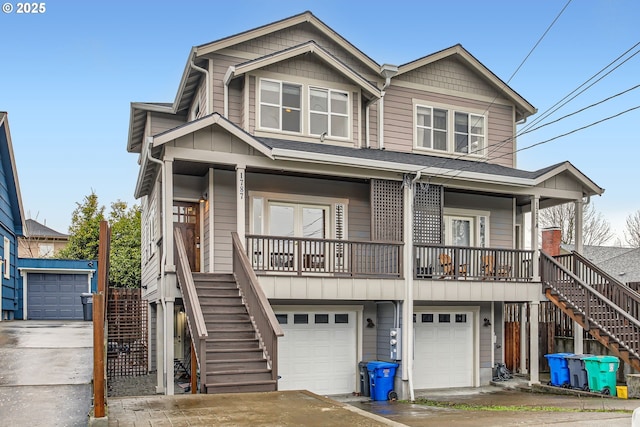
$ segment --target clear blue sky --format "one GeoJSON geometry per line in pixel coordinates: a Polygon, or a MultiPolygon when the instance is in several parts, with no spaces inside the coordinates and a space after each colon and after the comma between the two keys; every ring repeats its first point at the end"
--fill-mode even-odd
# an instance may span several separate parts
{"type": "MultiPolygon", "coordinates": [[[[280,1],[45,1],[46,12],[39,15],[16,14],[17,1],[9,1],[14,7],[13,13],[0,13],[0,110],[8,111],[26,217],[34,218],[61,232],[67,232],[75,205],[93,190],[106,207],[118,199],[134,204],[133,192],[137,175],[137,155],[125,152],[131,101],[173,102],[191,45],[203,44],[308,10],[379,63],[402,64],[458,43],[506,82],[566,4],[566,0],[525,1],[364,1],[302,0],[280,1]]],[[[640,3],[636,0],[573,0],[511,81],[510,86],[540,110],[529,123],[640,40],[640,3]]],[[[640,133],[635,127],[640,123],[640,110],[633,111],[604,123],[519,153],[519,168],[531,170],[568,160],[607,191],[592,202],[620,235],[626,216],[640,208],[637,188],[640,133]]],[[[604,104],[517,139],[520,149],[640,105],[639,88],[604,104]]],[[[544,122],[569,113],[640,84],[640,53],[544,122]]]]}

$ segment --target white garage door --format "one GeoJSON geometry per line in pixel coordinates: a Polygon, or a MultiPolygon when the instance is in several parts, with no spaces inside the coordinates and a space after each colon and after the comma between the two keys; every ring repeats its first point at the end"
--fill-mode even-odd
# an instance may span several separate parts
{"type": "Polygon", "coordinates": [[[473,312],[457,311],[446,312],[438,311],[426,311],[415,314],[415,329],[414,388],[419,389],[459,387],[468,387],[474,385],[473,328],[473,312]]]}
{"type": "Polygon", "coordinates": [[[278,338],[278,374],[281,378],[278,383],[279,390],[306,390],[323,395],[350,393],[356,390],[356,376],[357,366],[356,311],[325,311],[314,309],[312,310],[288,311],[276,310],[276,315],[284,332],[284,337],[278,338]]]}

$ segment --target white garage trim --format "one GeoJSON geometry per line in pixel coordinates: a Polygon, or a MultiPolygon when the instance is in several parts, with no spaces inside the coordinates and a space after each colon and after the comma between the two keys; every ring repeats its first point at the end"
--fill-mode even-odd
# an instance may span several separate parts
{"type": "Polygon", "coordinates": [[[59,268],[61,269],[51,268],[25,267],[19,267],[18,269],[23,279],[23,319],[28,320],[28,295],[27,291],[28,287],[28,273],[60,274],[86,274],[88,283],[87,286],[87,292],[91,293],[91,280],[96,270],[92,269],[71,269],[59,268]]]}
{"type": "MultiPolygon", "coordinates": [[[[310,390],[324,394],[329,394],[347,392],[352,392],[357,390],[359,382],[358,362],[362,357],[362,345],[363,306],[345,305],[298,305],[292,306],[282,305],[280,306],[273,306],[273,310],[277,314],[329,314],[329,317],[334,314],[352,314],[348,317],[353,318],[353,322],[349,321],[348,330],[353,332],[355,336],[351,335],[351,342],[355,339],[354,348],[349,349],[353,358],[350,362],[349,375],[348,382],[353,389],[345,390],[310,390]]],[[[287,324],[282,326],[286,336],[287,336],[287,324]]],[[[333,317],[333,321],[329,321],[327,325],[335,325],[333,317]]],[[[279,351],[280,356],[284,355],[284,351],[279,351]]],[[[279,356],[279,364],[284,359],[279,356]]],[[[346,367],[345,362],[339,366],[346,367]]],[[[288,325],[293,326],[291,322],[288,325]]],[[[344,375],[340,378],[346,378],[344,375]]],[[[331,373],[326,374],[331,376],[331,373]]]]}
{"type": "MultiPolygon", "coordinates": [[[[479,329],[479,322],[480,306],[414,306],[414,312],[417,316],[428,312],[436,314],[447,313],[471,313],[472,317],[471,332],[472,330],[472,367],[473,371],[472,374],[473,382],[472,386],[476,387],[480,385],[480,358],[479,329]]],[[[419,360],[415,356],[416,342],[415,325],[411,325],[414,327],[414,373],[419,360]]],[[[418,380],[414,378],[414,382],[418,383],[418,380]]],[[[420,319],[416,319],[416,325],[420,319]]]]}

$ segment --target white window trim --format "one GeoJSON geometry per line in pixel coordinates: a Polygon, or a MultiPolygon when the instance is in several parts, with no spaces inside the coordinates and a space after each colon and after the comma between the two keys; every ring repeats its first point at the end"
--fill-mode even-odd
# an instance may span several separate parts
{"type": "Polygon", "coordinates": [[[303,112],[305,108],[305,85],[299,83],[288,81],[260,77],[258,78],[257,91],[257,105],[256,116],[257,129],[264,131],[277,132],[286,134],[297,135],[304,134],[304,116],[303,112]],[[283,122],[282,117],[282,109],[283,85],[287,84],[300,87],[300,130],[299,132],[283,130],[282,127],[283,122]],[[264,81],[274,83],[278,83],[280,87],[280,99],[278,105],[264,102],[262,100],[262,82],[264,81]],[[278,108],[279,120],[279,128],[266,127],[262,125],[262,116],[261,111],[263,105],[278,108]]]}
{"type": "Polygon", "coordinates": [[[10,261],[11,259],[11,244],[10,240],[6,237],[4,237],[4,272],[4,278],[6,279],[10,279],[11,277],[10,273],[11,267],[10,261]]]}
{"type": "Polygon", "coordinates": [[[413,99],[413,116],[412,120],[413,126],[413,147],[415,151],[429,153],[437,153],[441,155],[459,156],[463,156],[471,158],[486,159],[488,151],[488,111],[483,111],[471,108],[461,108],[454,106],[413,99]],[[446,143],[447,149],[446,151],[420,146],[418,144],[418,125],[417,116],[419,107],[434,109],[442,109],[447,111],[447,138],[446,143]],[[455,151],[455,113],[459,113],[483,117],[484,121],[483,131],[484,145],[477,153],[463,153],[455,151]]]}
{"type": "MultiPolygon", "coordinates": [[[[455,208],[449,208],[445,207],[443,213],[443,220],[447,221],[452,218],[470,218],[474,220],[473,224],[474,240],[472,243],[472,247],[480,247],[480,242],[481,238],[480,233],[480,218],[485,216],[485,247],[490,247],[490,211],[474,210],[455,208]]],[[[445,234],[445,243],[448,238],[445,234]]]]}
{"type": "MultiPolygon", "coordinates": [[[[340,204],[344,205],[344,216],[343,235],[348,237],[348,199],[299,195],[283,193],[261,192],[249,191],[250,213],[249,217],[253,220],[253,201],[257,198],[261,198],[263,211],[261,225],[263,236],[267,233],[265,226],[268,222],[268,207],[270,202],[278,202],[294,204],[298,205],[325,206],[329,207],[329,214],[327,219],[329,223],[327,239],[335,239],[336,224],[335,217],[336,205],[340,204]]],[[[255,234],[254,227],[254,223],[251,219],[249,223],[250,234],[255,234]]]]}
{"type": "Polygon", "coordinates": [[[307,106],[308,134],[311,136],[320,136],[320,134],[315,134],[311,132],[311,114],[326,114],[328,122],[328,129],[326,138],[344,141],[351,140],[352,116],[353,115],[352,111],[351,96],[349,91],[347,90],[328,88],[315,85],[309,85],[307,89],[308,94],[306,108],[307,106]],[[311,90],[314,89],[327,92],[328,110],[326,113],[318,111],[311,111],[311,90]],[[347,114],[335,113],[331,111],[331,93],[341,93],[347,95],[347,114]],[[336,136],[331,133],[331,116],[347,117],[347,137],[336,136]]]}

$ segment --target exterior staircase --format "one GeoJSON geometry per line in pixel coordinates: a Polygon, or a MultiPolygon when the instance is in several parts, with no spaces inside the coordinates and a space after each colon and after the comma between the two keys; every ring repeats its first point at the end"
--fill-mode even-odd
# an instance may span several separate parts
{"type": "Polygon", "coordinates": [[[548,299],[587,331],[598,341],[635,370],[640,372],[640,294],[613,278],[580,255],[575,252],[569,255],[554,258],[542,253],[540,264],[544,292],[548,299]]]}
{"type": "Polygon", "coordinates": [[[273,391],[277,390],[277,380],[272,379],[272,371],[260,340],[260,336],[248,311],[235,278],[232,274],[193,273],[193,278],[208,336],[205,340],[206,350],[206,369],[201,371],[202,388],[208,393],[228,393],[273,391]]]}

